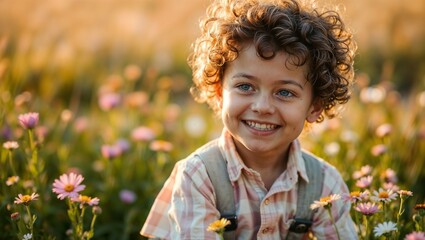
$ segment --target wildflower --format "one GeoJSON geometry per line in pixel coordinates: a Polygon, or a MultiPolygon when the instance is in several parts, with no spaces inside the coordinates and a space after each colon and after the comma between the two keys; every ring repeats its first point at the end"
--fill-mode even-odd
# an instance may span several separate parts
{"type": "Polygon", "coordinates": [[[413,232],[411,233],[406,235],[405,240],[425,240],[425,233],[423,232],[413,232]]]}
{"type": "Polygon", "coordinates": [[[374,229],[374,233],[375,237],[379,237],[388,234],[393,231],[397,231],[397,229],[396,224],[390,221],[388,222],[386,222],[378,224],[374,229]]]}
{"type": "Polygon", "coordinates": [[[370,176],[363,177],[356,181],[356,186],[360,188],[366,188],[370,186],[372,182],[373,178],[373,176],[369,175],[370,176]]]}
{"type": "Polygon", "coordinates": [[[406,190],[400,190],[397,192],[400,196],[401,197],[405,196],[408,197],[413,196],[413,192],[406,190]]]}
{"type": "Polygon", "coordinates": [[[88,118],[84,117],[79,117],[75,119],[73,127],[74,127],[74,129],[77,133],[81,133],[85,131],[89,126],[89,122],[88,118]]]}
{"type": "Polygon", "coordinates": [[[368,192],[353,191],[348,194],[349,193],[345,193],[341,196],[344,202],[345,200],[345,202],[349,201],[353,203],[360,201],[361,201],[367,198],[368,194],[368,192]]]}
{"type": "Polygon", "coordinates": [[[31,113],[22,114],[18,116],[19,124],[25,129],[33,129],[38,124],[39,118],[39,113],[33,112],[29,112],[31,113]]]}
{"type": "Polygon", "coordinates": [[[377,204],[370,202],[366,202],[368,203],[360,203],[356,206],[353,208],[357,211],[365,215],[369,216],[374,214],[378,212],[379,210],[379,206],[377,204]]]}
{"type": "Polygon", "coordinates": [[[119,195],[120,199],[123,203],[130,204],[134,202],[137,198],[136,194],[132,191],[125,189],[124,189],[120,191],[119,195]]]}
{"type": "Polygon", "coordinates": [[[425,210],[425,203],[423,204],[416,204],[414,208],[416,210],[425,210]]]}
{"type": "Polygon", "coordinates": [[[19,146],[19,144],[15,141],[8,141],[4,143],[3,144],[3,148],[7,149],[8,150],[13,150],[18,148],[19,146]]]}
{"type": "Polygon", "coordinates": [[[103,157],[107,159],[111,159],[117,157],[121,155],[122,151],[120,147],[115,145],[103,145],[101,148],[101,152],[103,157]]]}
{"type": "Polygon", "coordinates": [[[32,239],[32,234],[30,233],[26,233],[28,234],[24,234],[22,240],[28,240],[32,239]]]}
{"type": "Polygon", "coordinates": [[[131,132],[131,136],[134,141],[140,141],[145,142],[153,140],[156,136],[155,132],[150,128],[142,126],[137,128],[136,128],[131,132]]]}
{"type": "Polygon", "coordinates": [[[328,156],[336,156],[340,150],[340,146],[339,143],[335,142],[332,142],[326,145],[324,150],[325,152],[328,156]]]}
{"type": "Polygon", "coordinates": [[[150,149],[153,151],[161,151],[168,152],[172,150],[173,148],[173,147],[172,143],[166,141],[160,140],[155,140],[157,141],[153,141],[150,145],[150,149]]]}
{"type": "Polygon", "coordinates": [[[142,71],[141,71],[140,67],[134,64],[133,64],[126,66],[124,70],[124,75],[128,80],[133,81],[137,80],[141,75],[142,71]]]}
{"type": "Polygon", "coordinates": [[[221,220],[217,220],[212,223],[208,226],[207,231],[212,231],[218,233],[220,233],[224,231],[224,229],[226,226],[231,224],[229,220],[224,218],[219,219],[221,220]]]}
{"type": "Polygon", "coordinates": [[[94,198],[92,198],[88,196],[82,195],[81,194],[77,197],[71,198],[71,201],[80,203],[80,208],[83,208],[84,204],[86,204],[90,206],[95,206],[99,204],[100,199],[96,197],[94,198]]]}
{"type": "Polygon", "coordinates": [[[74,115],[72,111],[68,109],[66,109],[62,111],[61,114],[61,119],[64,123],[68,123],[73,117],[73,115],[74,115]]]}
{"type": "Polygon", "coordinates": [[[20,217],[20,213],[19,212],[15,212],[11,214],[11,219],[14,221],[19,221],[20,217]]]}
{"type": "Polygon", "coordinates": [[[378,144],[378,145],[373,146],[371,150],[372,155],[376,157],[381,155],[387,152],[387,148],[386,145],[382,144],[378,144]]]}
{"type": "Polygon", "coordinates": [[[19,181],[19,176],[12,176],[8,178],[6,182],[7,187],[8,186],[11,186],[19,181]]]}
{"type": "Polygon", "coordinates": [[[142,108],[147,103],[149,99],[148,94],[142,91],[139,91],[135,92],[129,93],[124,96],[124,104],[129,107],[134,108],[142,108]]]}
{"type": "Polygon", "coordinates": [[[102,208],[98,206],[94,206],[92,209],[92,213],[95,215],[100,215],[102,212],[102,208]]]}
{"type": "Polygon", "coordinates": [[[119,94],[113,93],[103,93],[99,98],[99,105],[101,109],[105,111],[110,110],[116,107],[120,104],[121,100],[121,96],[119,94]]]}
{"type": "Polygon", "coordinates": [[[395,192],[399,190],[399,186],[395,185],[394,183],[388,182],[384,182],[382,185],[383,189],[387,190],[391,190],[395,192]]]}
{"type": "Polygon", "coordinates": [[[388,124],[383,124],[378,127],[375,132],[376,135],[381,138],[388,136],[392,131],[392,127],[391,124],[386,123],[388,124]]]}
{"type": "Polygon", "coordinates": [[[32,195],[26,195],[18,194],[18,197],[16,197],[14,203],[17,204],[23,204],[28,206],[31,201],[38,200],[39,195],[35,193],[30,194],[32,195]]]}
{"type": "Polygon", "coordinates": [[[374,191],[374,196],[371,197],[374,201],[389,202],[397,198],[397,193],[394,193],[393,190],[385,190],[381,188],[380,187],[379,191],[374,191]]]}
{"type": "Polygon", "coordinates": [[[369,87],[361,90],[360,95],[360,100],[365,103],[377,103],[382,102],[386,95],[386,90],[381,87],[369,87]]]}
{"type": "Polygon", "coordinates": [[[70,173],[69,175],[65,174],[61,175],[59,179],[55,179],[55,183],[54,181],[53,186],[54,188],[51,190],[58,195],[58,199],[62,200],[66,197],[72,198],[77,197],[78,197],[78,192],[79,192],[85,189],[85,185],[81,185],[81,182],[85,179],[80,175],[78,175],[74,173],[70,173]]]}
{"type": "Polygon", "coordinates": [[[125,139],[120,139],[115,143],[115,147],[116,146],[121,149],[122,154],[123,153],[129,150],[130,148],[130,143],[125,139]]]}
{"type": "Polygon", "coordinates": [[[310,205],[310,208],[313,210],[322,207],[328,207],[330,208],[333,202],[341,198],[341,195],[337,194],[334,194],[329,196],[321,198],[319,201],[314,201],[314,203],[310,205]]]}
{"type": "Polygon", "coordinates": [[[192,115],[187,118],[184,125],[186,133],[193,137],[198,137],[203,136],[201,135],[205,133],[207,127],[206,124],[205,120],[202,116],[198,115],[192,115]]]}
{"type": "Polygon", "coordinates": [[[355,171],[352,176],[353,176],[354,179],[358,179],[367,175],[371,174],[372,170],[372,167],[370,165],[366,165],[361,167],[360,171],[355,171]]]}
{"type": "Polygon", "coordinates": [[[386,182],[393,183],[397,183],[398,181],[398,179],[396,173],[393,169],[388,168],[381,174],[381,178],[386,182]]]}

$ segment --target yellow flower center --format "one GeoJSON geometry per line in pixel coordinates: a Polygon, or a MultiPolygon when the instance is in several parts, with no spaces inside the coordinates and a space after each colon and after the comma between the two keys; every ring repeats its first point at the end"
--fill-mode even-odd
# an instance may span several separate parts
{"type": "Polygon", "coordinates": [[[74,185],[70,184],[66,184],[68,185],[65,185],[64,190],[67,192],[72,192],[74,189],[74,185]]]}
{"type": "Polygon", "coordinates": [[[360,191],[354,191],[349,194],[353,197],[360,197],[360,191]]]}
{"type": "Polygon", "coordinates": [[[31,197],[30,195],[24,195],[21,197],[21,201],[25,203],[30,202],[32,198],[31,197]]]}
{"type": "Polygon", "coordinates": [[[89,203],[91,200],[91,198],[87,196],[81,195],[80,195],[79,199],[81,203],[89,203]]]}
{"type": "Polygon", "coordinates": [[[326,203],[331,201],[331,197],[329,196],[321,198],[320,197],[320,202],[326,202],[326,203]]]}
{"type": "Polygon", "coordinates": [[[389,196],[388,192],[380,192],[379,194],[379,198],[385,199],[383,198],[389,198],[389,196]]]}

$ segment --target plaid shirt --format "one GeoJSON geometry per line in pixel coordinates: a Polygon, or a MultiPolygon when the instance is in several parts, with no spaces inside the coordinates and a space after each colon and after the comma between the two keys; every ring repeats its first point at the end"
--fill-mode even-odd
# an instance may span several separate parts
{"type": "MultiPolygon", "coordinates": [[[[219,142],[220,149],[224,157],[228,162],[228,174],[233,185],[238,221],[238,226],[236,234],[238,239],[285,239],[292,220],[296,212],[297,194],[297,184],[299,176],[308,181],[300,145],[297,140],[291,144],[287,168],[276,180],[269,191],[265,188],[259,173],[245,166],[237,152],[231,136],[224,130],[219,142]]],[[[219,239],[217,234],[206,230],[211,223],[219,219],[220,214],[216,208],[214,188],[207,174],[205,167],[199,158],[192,155],[176,164],[171,174],[156,199],[141,231],[141,235],[163,239],[219,239]]],[[[350,204],[340,200],[333,203],[332,208],[333,217],[340,235],[344,239],[357,239],[357,234],[352,220],[350,216],[350,204]]],[[[324,182],[321,197],[348,192],[347,186],[336,169],[324,161],[321,161],[324,174],[324,182]]],[[[312,232],[317,239],[338,239],[328,213],[324,208],[320,208],[313,216],[312,232]]]]}

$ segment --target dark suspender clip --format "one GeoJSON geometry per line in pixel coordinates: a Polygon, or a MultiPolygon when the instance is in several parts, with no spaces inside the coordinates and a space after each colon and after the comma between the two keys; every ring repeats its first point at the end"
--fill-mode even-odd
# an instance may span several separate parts
{"type": "Polygon", "coordinates": [[[293,219],[295,220],[291,225],[289,230],[296,233],[307,233],[312,224],[312,221],[306,219],[302,219],[297,218],[293,219]]]}
{"type": "Polygon", "coordinates": [[[237,220],[237,216],[235,215],[222,215],[221,218],[225,218],[230,221],[231,224],[226,226],[225,228],[225,232],[232,231],[236,230],[237,228],[238,223],[237,220]]]}

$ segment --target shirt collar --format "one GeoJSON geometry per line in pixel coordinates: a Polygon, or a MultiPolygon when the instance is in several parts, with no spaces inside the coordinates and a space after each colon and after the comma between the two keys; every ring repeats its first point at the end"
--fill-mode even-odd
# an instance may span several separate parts
{"type": "MultiPolygon", "coordinates": [[[[228,170],[229,178],[232,182],[236,181],[240,176],[243,168],[244,170],[251,171],[244,163],[241,158],[237,151],[231,135],[226,128],[224,128],[219,140],[219,147],[223,155],[227,162],[227,166],[228,170]]],[[[302,150],[299,142],[296,138],[291,144],[288,157],[287,172],[288,176],[293,177],[301,176],[306,182],[310,182],[307,175],[304,161],[302,155],[302,150]]]]}

